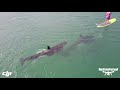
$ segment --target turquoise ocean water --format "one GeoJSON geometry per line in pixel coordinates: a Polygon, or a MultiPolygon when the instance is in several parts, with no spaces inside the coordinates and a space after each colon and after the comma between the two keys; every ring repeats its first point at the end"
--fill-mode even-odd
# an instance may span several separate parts
{"type": "Polygon", "coordinates": [[[120,78],[120,69],[119,71],[120,65],[120,13],[118,12],[113,12],[111,18],[116,18],[117,20],[115,23],[105,28],[97,28],[95,24],[103,22],[105,18],[105,12],[0,12],[0,78],[112,78],[117,77],[115,78],[120,78]],[[23,66],[22,65],[21,67],[20,58],[30,56],[34,54],[40,50],[38,49],[46,49],[48,45],[52,47],[53,46],[59,43],[64,42],[62,41],[67,41],[67,45],[64,46],[63,52],[62,54],[58,53],[57,53],[52,56],[48,56],[31,61],[26,62],[23,66]],[[94,41],[87,43],[82,43],[77,45],[73,48],[69,48],[70,46],[78,40],[80,35],[88,36],[94,36],[94,41]],[[101,70],[100,72],[97,68],[118,68],[118,71],[115,72],[111,75],[104,75],[101,70]],[[12,73],[12,75],[5,77],[2,73],[7,71],[12,73]]]}

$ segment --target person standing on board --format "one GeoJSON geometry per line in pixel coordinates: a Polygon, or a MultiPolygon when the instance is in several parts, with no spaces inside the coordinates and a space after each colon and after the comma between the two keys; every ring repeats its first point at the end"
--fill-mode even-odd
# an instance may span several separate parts
{"type": "Polygon", "coordinates": [[[105,25],[111,23],[109,21],[111,17],[112,12],[111,14],[111,12],[106,12],[106,14],[105,25]]]}

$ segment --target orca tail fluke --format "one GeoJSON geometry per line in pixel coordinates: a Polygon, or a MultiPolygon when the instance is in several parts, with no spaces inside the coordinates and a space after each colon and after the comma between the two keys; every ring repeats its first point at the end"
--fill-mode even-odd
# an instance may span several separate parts
{"type": "Polygon", "coordinates": [[[22,67],[25,61],[24,58],[21,58],[20,60],[22,67]]]}

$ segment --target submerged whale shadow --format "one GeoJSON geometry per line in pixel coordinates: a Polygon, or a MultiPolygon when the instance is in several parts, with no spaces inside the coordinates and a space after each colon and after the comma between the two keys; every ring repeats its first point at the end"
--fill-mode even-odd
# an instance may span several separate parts
{"type": "Polygon", "coordinates": [[[67,56],[69,56],[71,52],[77,49],[78,45],[83,44],[87,44],[91,43],[95,41],[95,37],[93,36],[86,36],[80,35],[79,39],[77,40],[71,45],[66,49],[65,49],[63,54],[62,55],[66,57],[67,56]]]}

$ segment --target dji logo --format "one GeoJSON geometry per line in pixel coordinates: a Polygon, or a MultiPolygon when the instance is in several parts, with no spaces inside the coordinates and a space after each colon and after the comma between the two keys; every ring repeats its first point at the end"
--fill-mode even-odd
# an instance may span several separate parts
{"type": "Polygon", "coordinates": [[[118,71],[118,68],[99,68],[98,70],[103,72],[105,76],[106,75],[108,76],[111,75],[116,71],[118,71]]]}
{"type": "Polygon", "coordinates": [[[4,77],[8,77],[13,74],[11,73],[13,72],[11,72],[5,71],[7,72],[2,72],[2,75],[6,76],[4,77]]]}

